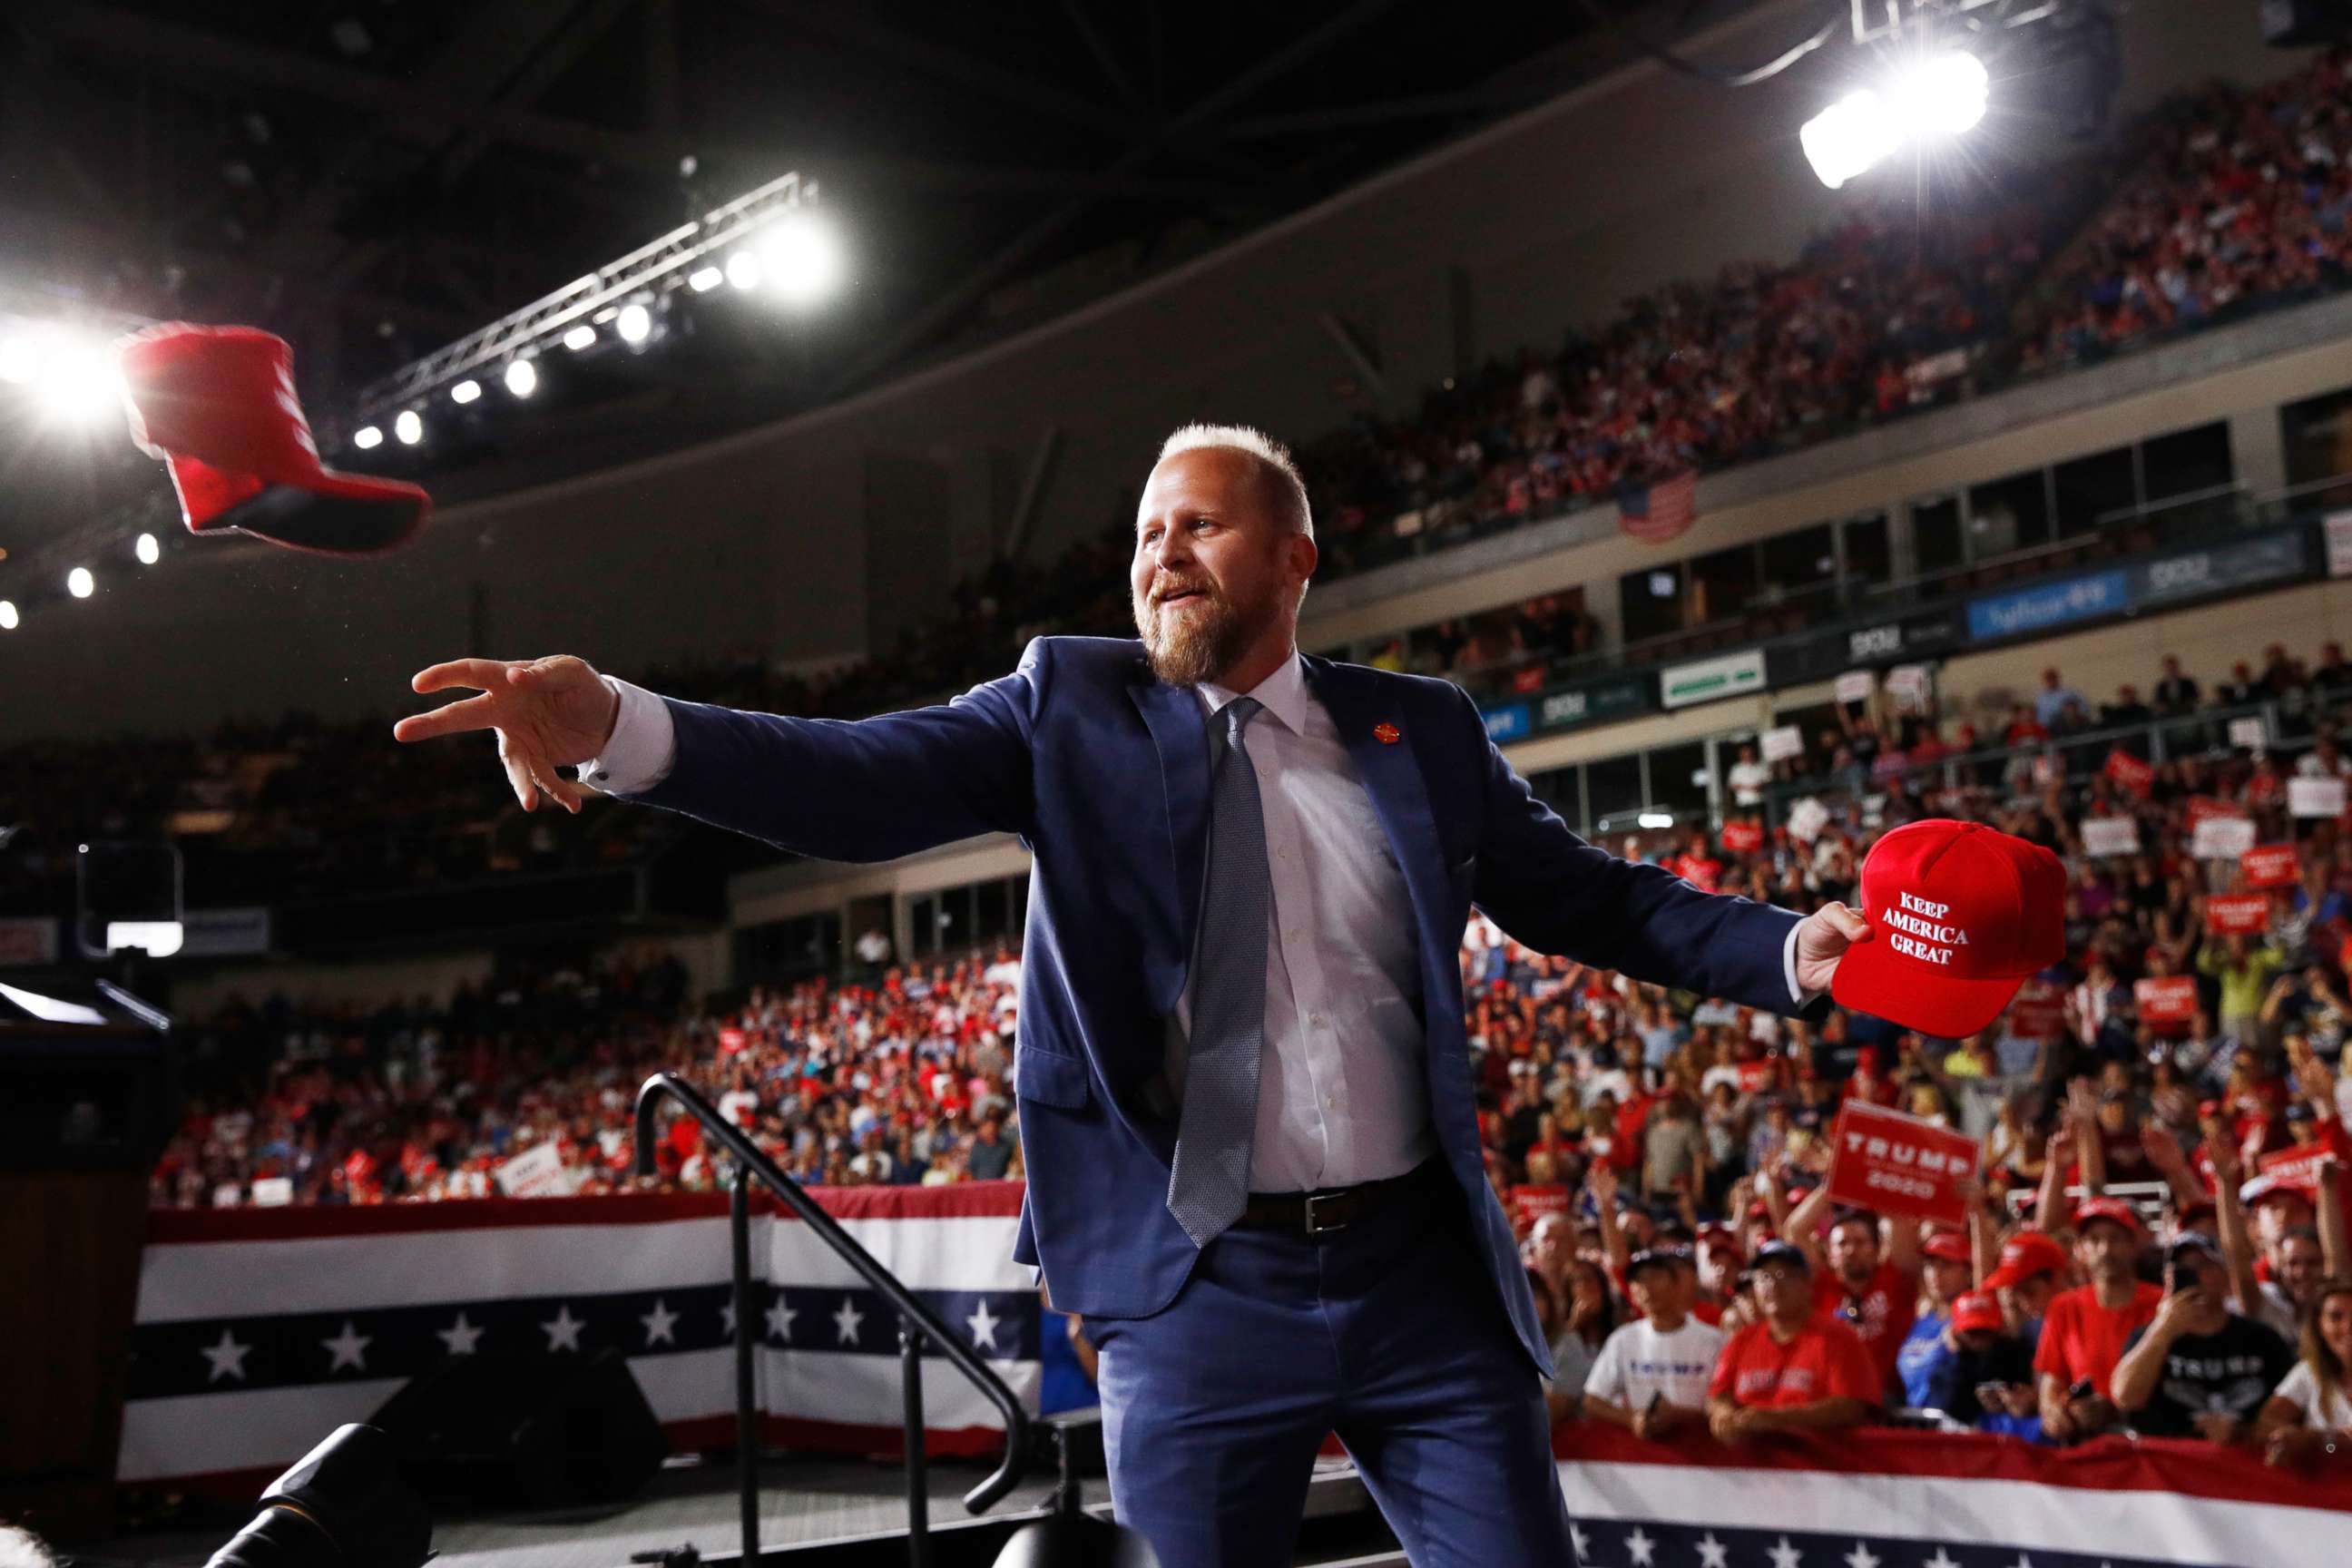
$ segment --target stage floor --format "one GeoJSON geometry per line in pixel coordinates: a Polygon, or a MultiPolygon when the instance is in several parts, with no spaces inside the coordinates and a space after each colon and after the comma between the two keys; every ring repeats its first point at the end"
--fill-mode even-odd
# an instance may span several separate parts
{"type": "MultiPolygon", "coordinates": [[[[669,1462],[638,1498],[620,1507],[535,1511],[436,1509],[433,1539],[438,1568],[626,1568],[633,1553],[692,1544],[704,1556],[738,1553],[740,1544],[732,1460],[698,1461],[690,1458],[669,1462]]],[[[907,1522],[902,1471],[897,1464],[789,1457],[768,1459],[761,1467],[761,1542],[765,1551],[903,1532],[907,1522]]],[[[75,1568],[199,1568],[253,1513],[205,1504],[164,1526],[126,1532],[91,1550],[72,1554],[75,1568]]],[[[936,1531],[970,1520],[960,1498],[991,1470],[977,1463],[939,1462],[929,1467],[929,1517],[936,1531]]],[[[1310,1516],[1360,1509],[1366,1497],[1348,1460],[1320,1460],[1307,1510],[1310,1516]]],[[[1040,1509],[1053,1488],[1051,1470],[1039,1468],[990,1511],[990,1517],[1024,1515],[1040,1509]]],[[[1108,1510],[1108,1481],[1094,1478],[1082,1483],[1087,1506],[1108,1510]]]]}

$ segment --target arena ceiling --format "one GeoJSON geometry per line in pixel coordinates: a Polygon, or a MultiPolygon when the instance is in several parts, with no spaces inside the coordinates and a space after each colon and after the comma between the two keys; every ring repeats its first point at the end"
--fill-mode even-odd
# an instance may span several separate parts
{"type": "MultiPolygon", "coordinates": [[[[328,399],[529,301],[698,212],[792,168],[817,181],[856,247],[856,296],[813,351],[757,366],[770,410],[834,398],[960,343],[1049,314],[1310,203],[1403,157],[1549,96],[1625,54],[1572,0],[1461,7],[1401,0],[1035,0],[982,5],[727,0],[47,0],[0,15],[0,276],[147,316],[260,321],[297,341],[307,398],[328,399]]],[[[1669,0],[1643,6],[1645,25],[1667,36],[1720,20],[1750,0],[1669,0]]]]}

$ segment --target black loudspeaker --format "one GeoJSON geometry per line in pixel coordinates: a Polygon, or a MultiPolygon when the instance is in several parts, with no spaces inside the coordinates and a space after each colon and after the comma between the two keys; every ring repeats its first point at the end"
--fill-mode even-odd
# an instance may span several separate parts
{"type": "Polygon", "coordinates": [[[658,1469],[667,1451],[667,1440],[622,1354],[608,1347],[582,1361],[486,1354],[452,1358],[436,1371],[409,1382],[370,1418],[394,1440],[402,1475],[426,1496],[541,1505],[620,1502],[637,1493],[658,1469]]]}
{"type": "Polygon", "coordinates": [[[2265,42],[2274,47],[2298,47],[2327,43],[2352,35],[2352,0],[2262,0],[2261,18],[2265,42]]]}

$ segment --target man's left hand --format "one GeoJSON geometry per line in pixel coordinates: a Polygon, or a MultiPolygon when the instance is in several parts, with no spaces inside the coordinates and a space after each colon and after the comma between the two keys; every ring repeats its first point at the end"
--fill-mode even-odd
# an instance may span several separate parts
{"type": "Polygon", "coordinates": [[[1840,902],[1831,902],[1805,918],[1798,927],[1795,953],[1796,980],[1800,989],[1809,995],[1828,990],[1841,958],[1851,944],[1872,940],[1872,927],[1861,913],[1840,902]]]}

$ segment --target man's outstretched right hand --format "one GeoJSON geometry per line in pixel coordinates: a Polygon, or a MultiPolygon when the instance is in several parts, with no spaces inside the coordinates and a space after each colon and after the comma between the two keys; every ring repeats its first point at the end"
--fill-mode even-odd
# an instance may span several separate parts
{"type": "Polygon", "coordinates": [[[420,694],[460,687],[478,689],[481,694],[403,719],[393,727],[395,741],[412,742],[470,731],[493,730],[508,778],[525,811],[535,809],[541,794],[557,800],[576,815],[584,797],[579,786],[556,773],[557,767],[586,762],[601,754],[611,738],[620,710],[617,698],[586,662],[570,655],[526,661],[465,658],[435,665],[414,676],[411,686],[420,694]]]}

